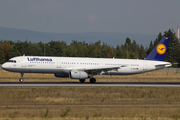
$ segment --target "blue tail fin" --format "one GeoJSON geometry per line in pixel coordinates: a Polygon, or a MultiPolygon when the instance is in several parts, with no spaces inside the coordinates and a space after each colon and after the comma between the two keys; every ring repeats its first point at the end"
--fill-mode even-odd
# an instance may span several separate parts
{"type": "Polygon", "coordinates": [[[153,60],[160,61],[164,61],[166,53],[170,39],[170,37],[163,37],[160,41],[153,49],[147,56],[147,57],[144,58],[144,60],[153,60]]]}

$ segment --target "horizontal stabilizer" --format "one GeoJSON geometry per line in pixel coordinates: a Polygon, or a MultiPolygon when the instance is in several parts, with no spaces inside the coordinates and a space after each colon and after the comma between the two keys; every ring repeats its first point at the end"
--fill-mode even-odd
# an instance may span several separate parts
{"type": "Polygon", "coordinates": [[[169,67],[173,64],[163,63],[162,64],[158,64],[154,66],[156,67],[169,67]]]}

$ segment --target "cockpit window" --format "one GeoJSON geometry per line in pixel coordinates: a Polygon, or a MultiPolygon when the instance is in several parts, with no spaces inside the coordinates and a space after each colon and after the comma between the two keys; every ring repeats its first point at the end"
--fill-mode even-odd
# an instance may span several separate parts
{"type": "Polygon", "coordinates": [[[16,63],[16,60],[9,60],[6,62],[16,63]]]}

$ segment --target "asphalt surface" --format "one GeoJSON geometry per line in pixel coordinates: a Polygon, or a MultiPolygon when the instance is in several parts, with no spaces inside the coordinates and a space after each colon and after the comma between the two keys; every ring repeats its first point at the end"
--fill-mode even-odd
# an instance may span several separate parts
{"type": "Polygon", "coordinates": [[[91,83],[87,82],[83,83],[77,82],[0,82],[0,87],[180,87],[180,82],[101,82],[91,83]]]}

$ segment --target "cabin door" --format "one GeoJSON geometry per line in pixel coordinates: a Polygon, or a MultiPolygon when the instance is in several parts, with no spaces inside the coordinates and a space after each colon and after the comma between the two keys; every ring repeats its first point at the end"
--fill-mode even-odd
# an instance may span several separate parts
{"type": "Polygon", "coordinates": [[[21,62],[21,66],[23,67],[27,67],[27,61],[26,63],[27,60],[25,56],[23,56],[21,62]]]}
{"type": "Polygon", "coordinates": [[[103,67],[103,62],[101,61],[99,61],[99,67],[103,67]]]}
{"type": "Polygon", "coordinates": [[[142,62],[144,63],[143,66],[143,70],[147,70],[147,62],[146,61],[142,62]]]}
{"type": "Polygon", "coordinates": [[[61,68],[61,59],[57,59],[57,68],[61,68]]]}

